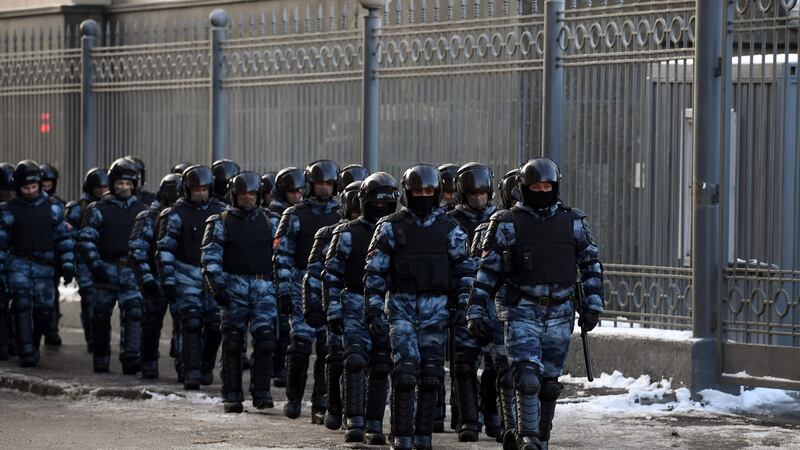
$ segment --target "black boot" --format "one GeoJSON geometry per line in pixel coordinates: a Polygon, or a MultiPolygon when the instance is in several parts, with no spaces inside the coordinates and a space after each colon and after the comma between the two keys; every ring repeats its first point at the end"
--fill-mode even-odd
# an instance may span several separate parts
{"type": "Polygon", "coordinates": [[[287,381],[286,392],[287,402],[284,408],[284,414],[291,419],[295,419],[299,417],[301,412],[301,404],[306,385],[310,353],[311,353],[311,342],[306,339],[298,337],[293,337],[287,352],[287,381]]]}
{"type": "Polygon", "coordinates": [[[504,450],[516,450],[516,424],[517,420],[516,407],[516,399],[513,376],[509,367],[507,361],[499,361],[497,369],[497,377],[498,391],[500,395],[500,402],[502,417],[502,421],[504,430],[502,436],[498,439],[503,445],[504,450]]]}
{"type": "Polygon", "coordinates": [[[110,325],[111,316],[95,311],[92,318],[93,362],[94,372],[109,372],[110,348],[110,334],[111,323],[110,325]]]}
{"type": "Polygon", "coordinates": [[[317,332],[316,350],[316,354],[313,371],[314,381],[312,392],[312,424],[323,425],[327,408],[327,397],[326,371],[325,369],[328,350],[327,343],[326,332],[317,332]]]}
{"type": "Polygon", "coordinates": [[[559,383],[557,378],[544,378],[541,389],[539,393],[540,407],[539,436],[543,449],[547,449],[551,433],[553,419],[555,413],[556,403],[563,389],[563,385],[559,383]]]}
{"type": "Polygon", "coordinates": [[[445,429],[444,425],[446,412],[446,390],[443,382],[437,393],[437,405],[436,414],[434,420],[434,433],[444,433],[445,429]]]}
{"type": "Polygon", "coordinates": [[[325,368],[326,372],[325,376],[327,388],[327,406],[324,421],[325,427],[331,430],[339,430],[342,426],[342,397],[341,386],[342,376],[344,369],[343,360],[343,350],[339,347],[331,347],[327,356],[325,368]]]}
{"type": "Polygon", "coordinates": [[[362,350],[348,353],[345,359],[344,401],[346,421],[345,442],[363,442],[364,437],[365,417],[365,369],[367,365],[367,359],[362,350]]]}
{"type": "Polygon", "coordinates": [[[198,316],[189,316],[183,318],[182,330],[183,338],[182,354],[184,377],[184,389],[189,390],[199,390],[202,379],[202,319],[198,316]]]}
{"type": "Polygon", "coordinates": [[[501,418],[498,410],[497,385],[496,387],[497,373],[491,358],[487,355],[484,359],[484,370],[481,376],[481,380],[480,384],[481,392],[480,396],[482,401],[485,429],[487,436],[497,439],[502,435],[502,429],[501,418]]]}
{"type": "Polygon", "coordinates": [[[383,432],[383,422],[389,385],[389,375],[392,363],[391,356],[391,350],[387,348],[374,348],[369,356],[368,367],[367,395],[366,400],[365,414],[366,420],[366,428],[365,443],[372,445],[385,445],[386,438],[383,432]]]}
{"type": "Polygon", "coordinates": [[[433,424],[436,408],[437,392],[444,376],[443,369],[443,361],[430,360],[428,361],[423,361],[420,370],[420,381],[417,396],[416,424],[415,428],[414,445],[414,449],[424,450],[428,450],[432,448],[432,440],[433,424]]]}
{"type": "Polygon", "coordinates": [[[93,290],[88,288],[79,288],[80,304],[80,317],[88,352],[92,353],[93,349],[92,340],[92,318],[93,290]]]}
{"type": "Polygon", "coordinates": [[[173,358],[179,358],[181,355],[182,328],[182,324],[179,316],[171,311],[172,325],[172,332],[170,342],[170,349],[169,356],[173,358]]]}
{"type": "Polygon", "coordinates": [[[140,355],[140,347],[142,336],[142,330],[141,326],[142,316],[142,308],[138,306],[133,306],[126,309],[122,317],[124,324],[122,331],[124,335],[124,347],[123,351],[120,355],[120,360],[122,364],[123,374],[129,375],[133,375],[137,373],[141,370],[140,355]]]}
{"type": "Polygon", "coordinates": [[[529,362],[522,362],[514,364],[514,375],[517,412],[517,450],[541,450],[542,446],[539,437],[540,403],[538,397],[541,385],[538,366],[529,362]]]}
{"type": "Polygon", "coordinates": [[[218,321],[213,321],[205,323],[203,333],[201,373],[201,384],[207,386],[213,384],[213,372],[217,358],[217,354],[222,338],[220,329],[220,325],[218,321]]]}
{"type": "Polygon", "coordinates": [[[273,351],[274,353],[275,345],[272,334],[264,333],[255,337],[253,343],[253,363],[251,367],[250,374],[251,379],[250,390],[252,398],[253,406],[258,409],[273,408],[274,405],[270,390],[270,378],[272,371],[273,351]]]}
{"type": "Polygon", "coordinates": [[[224,406],[225,413],[241,413],[243,410],[242,373],[241,360],[241,350],[243,342],[243,334],[238,330],[226,330],[223,339],[223,357],[221,374],[222,380],[222,391],[224,406]]]}
{"type": "Polygon", "coordinates": [[[20,367],[33,367],[37,365],[39,360],[39,356],[38,347],[35,342],[32,305],[31,299],[23,294],[16,294],[12,305],[17,353],[19,360],[20,367]]]}
{"type": "Polygon", "coordinates": [[[458,431],[458,438],[459,442],[476,442],[478,439],[478,433],[479,429],[478,422],[479,417],[478,412],[477,370],[476,363],[477,353],[470,349],[461,348],[457,350],[455,357],[455,371],[456,391],[459,416],[461,421],[458,431]]]}
{"type": "Polygon", "coordinates": [[[158,360],[159,362],[159,342],[162,325],[163,311],[160,307],[160,299],[147,299],[145,305],[145,314],[142,323],[142,333],[140,349],[141,367],[141,375],[142,379],[158,379],[159,375],[158,360]]]}
{"type": "Polygon", "coordinates": [[[410,450],[413,444],[414,426],[413,422],[415,401],[414,397],[417,380],[418,365],[415,361],[403,360],[395,364],[392,375],[391,412],[391,434],[392,438],[391,447],[397,450],[410,450]]]}

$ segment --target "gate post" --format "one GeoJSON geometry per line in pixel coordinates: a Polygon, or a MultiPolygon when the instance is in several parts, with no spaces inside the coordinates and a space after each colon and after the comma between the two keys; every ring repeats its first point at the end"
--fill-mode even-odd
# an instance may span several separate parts
{"type": "Polygon", "coordinates": [[[92,19],[87,19],[80,24],[81,42],[81,165],[81,178],[90,168],[97,166],[97,135],[96,100],[92,90],[93,81],[92,50],[97,44],[99,32],[99,27],[96,21],[92,19]]]}
{"type": "Polygon", "coordinates": [[[562,63],[564,52],[560,42],[565,22],[565,0],[546,0],[544,8],[544,38],[542,96],[543,100],[542,111],[542,144],[541,155],[553,159],[558,165],[563,165],[563,145],[564,141],[563,110],[565,99],[565,70],[562,63]]]}
{"type": "Polygon", "coordinates": [[[369,12],[364,18],[364,55],[362,85],[362,164],[372,172],[378,171],[379,167],[380,100],[379,71],[380,36],[381,28],[381,11],[386,4],[386,0],[361,0],[361,5],[369,12]]]}
{"type": "Polygon", "coordinates": [[[692,352],[692,392],[696,393],[703,389],[717,386],[721,369],[717,340],[718,324],[719,284],[722,276],[720,237],[720,163],[727,130],[723,83],[723,73],[728,66],[722,60],[726,57],[723,47],[727,32],[727,1],[699,1],[696,5],[696,34],[694,68],[693,95],[694,118],[692,195],[693,203],[692,258],[692,279],[693,337],[697,339],[692,352]]]}
{"type": "Polygon", "coordinates": [[[227,157],[227,95],[222,86],[222,81],[224,77],[224,64],[222,52],[222,43],[227,39],[227,28],[230,22],[230,15],[223,9],[214,9],[209,16],[209,21],[211,26],[210,73],[211,78],[210,93],[210,112],[211,122],[210,127],[211,159],[209,163],[227,157]]]}

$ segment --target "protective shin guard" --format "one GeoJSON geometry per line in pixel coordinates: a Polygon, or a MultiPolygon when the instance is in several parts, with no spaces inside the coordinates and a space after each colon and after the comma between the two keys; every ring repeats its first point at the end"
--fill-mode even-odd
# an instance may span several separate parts
{"type": "Polygon", "coordinates": [[[226,330],[223,340],[223,356],[221,376],[222,378],[222,393],[224,404],[224,409],[226,413],[241,413],[243,410],[242,374],[241,359],[241,352],[243,341],[243,334],[237,330],[226,330]]]}
{"type": "Polygon", "coordinates": [[[109,372],[110,347],[111,319],[110,315],[94,312],[92,319],[92,331],[94,372],[109,372]]]}
{"type": "Polygon", "coordinates": [[[337,347],[329,349],[325,368],[326,372],[325,376],[327,388],[327,405],[324,423],[326,428],[333,430],[337,430],[341,428],[342,424],[342,396],[341,387],[342,375],[344,370],[342,349],[337,347]]]}
{"type": "Polygon", "coordinates": [[[437,403],[436,414],[434,420],[434,433],[444,433],[444,426],[446,411],[446,398],[445,385],[443,382],[437,393],[437,403]]]}
{"type": "Polygon", "coordinates": [[[563,384],[559,383],[557,378],[544,378],[542,387],[539,393],[540,407],[539,436],[540,441],[544,443],[549,441],[555,412],[556,404],[563,388],[563,384]]]}
{"type": "Polygon", "coordinates": [[[250,375],[251,379],[250,390],[254,407],[258,409],[273,408],[274,405],[270,390],[273,359],[273,353],[275,349],[275,344],[272,334],[254,336],[253,345],[253,363],[250,370],[250,375]]]}
{"type": "Polygon", "coordinates": [[[460,349],[456,352],[455,359],[455,369],[456,393],[458,401],[459,414],[461,422],[458,432],[460,442],[474,442],[478,440],[478,432],[479,428],[477,376],[476,364],[477,360],[477,353],[470,349],[460,349]]]}
{"type": "Polygon", "coordinates": [[[297,337],[293,337],[287,352],[287,381],[286,392],[287,402],[284,409],[284,414],[291,419],[295,419],[299,417],[301,412],[301,404],[307,381],[307,374],[311,349],[311,342],[306,339],[297,337]]]}
{"type": "Polygon", "coordinates": [[[19,365],[23,367],[32,367],[36,365],[39,359],[38,350],[35,345],[34,336],[34,330],[32,313],[32,302],[29,297],[22,295],[17,295],[13,303],[13,314],[17,353],[19,360],[19,365]]]}
{"type": "Polygon", "coordinates": [[[316,355],[313,372],[314,380],[312,395],[312,423],[321,425],[324,424],[324,420],[327,407],[326,394],[327,394],[326,373],[325,368],[328,350],[327,341],[325,332],[317,333],[316,355]]]}
{"type": "Polygon", "coordinates": [[[365,399],[364,395],[365,375],[365,371],[367,360],[363,353],[350,352],[345,359],[345,366],[344,401],[346,421],[346,425],[345,442],[362,442],[363,440],[365,422],[364,413],[365,399]]]}
{"type": "Polygon", "coordinates": [[[52,326],[53,314],[53,308],[44,308],[34,307],[32,315],[33,321],[33,344],[36,351],[38,352],[43,336],[46,340],[47,335],[50,331],[52,326]]]}
{"type": "Polygon", "coordinates": [[[183,339],[182,354],[184,374],[184,388],[188,390],[196,390],[200,388],[202,375],[202,337],[201,333],[202,327],[202,323],[200,317],[184,317],[182,328],[183,339]]]}
{"type": "Polygon", "coordinates": [[[287,350],[290,343],[288,319],[284,315],[279,315],[278,322],[279,331],[277,340],[276,341],[276,350],[273,357],[273,383],[275,387],[286,387],[286,362],[287,350]]]}
{"type": "Polygon", "coordinates": [[[539,378],[540,372],[539,368],[536,364],[528,362],[514,363],[514,373],[517,409],[517,449],[522,450],[541,450],[541,444],[538,433],[539,429],[540,411],[539,394],[541,383],[539,378]]]}
{"type": "Polygon", "coordinates": [[[413,423],[415,400],[415,390],[418,379],[417,375],[418,367],[416,361],[402,360],[395,364],[392,375],[391,412],[391,419],[392,449],[411,449],[415,429],[413,423]]]}
{"type": "Polygon", "coordinates": [[[516,397],[514,387],[514,379],[507,361],[498,364],[497,377],[498,392],[500,393],[500,403],[504,432],[501,439],[505,450],[516,448],[515,438],[517,417],[516,410],[516,397]]]}
{"type": "Polygon", "coordinates": [[[498,409],[498,400],[497,396],[498,392],[496,384],[497,374],[493,363],[490,357],[486,356],[484,359],[484,370],[481,375],[480,390],[481,404],[483,411],[486,436],[497,438],[502,434],[502,429],[501,418],[498,409]]]}
{"type": "Polygon", "coordinates": [[[415,439],[414,447],[420,449],[426,449],[431,447],[431,437],[433,430],[433,421],[436,407],[437,391],[444,378],[443,361],[430,360],[428,361],[423,361],[420,370],[420,384],[418,392],[416,416],[415,439]]]}
{"type": "Polygon", "coordinates": [[[201,380],[201,384],[207,386],[213,384],[213,372],[217,358],[217,354],[222,338],[219,322],[213,321],[204,325],[203,333],[202,354],[201,371],[202,375],[201,380]]]}
{"type": "Polygon", "coordinates": [[[140,376],[144,379],[157,379],[159,376],[158,362],[159,358],[159,352],[158,350],[161,331],[161,321],[157,320],[152,314],[146,313],[142,323],[142,334],[140,350],[140,355],[142,367],[140,376]]]}
{"type": "Polygon", "coordinates": [[[391,357],[390,350],[384,349],[371,352],[370,356],[368,374],[366,408],[366,443],[372,445],[385,445],[386,439],[383,430],[383,421],[388,391],[388,377],[391,370],[391,357]]]}
{"type": "Polygon", "coordinates": [[[123,330],[124,336],[124,347],[120,357],[122,364],[124,374],[134,374],[140,371],[140,354],[139,354],[142,335],[141,321],[142,319],[142,309],[137,306],[125,309],[123,330]]]}
{"type": "Polygon", "coordinates": [[[91,353],[93,349],[92,346],[92,305],[93,301],[91,289],[84,288],[79,289],[80,303],[80,318],[88,351],[91,353]]]}

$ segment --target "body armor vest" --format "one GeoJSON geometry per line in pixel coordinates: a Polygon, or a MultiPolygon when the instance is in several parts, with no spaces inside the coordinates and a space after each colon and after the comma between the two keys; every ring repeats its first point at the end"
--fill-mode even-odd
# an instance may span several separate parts
{"type": "Polygon", "coordinates": [[[450,264],[448,248],[448,236],[454,225],[447,214],[441,214],[430,227],[419,227],[411,216],[404,212],[394,215],[391,220],[396,244],[392,276],[393,292],[419,294],[427,293],[434,294],[442,294],[450,289],[450,264]]]}
{"type": "Polygon", "coordinates": [[[573,231],[573,214],[569,211],[559,208],[555,215],[543,221],[525,211],[514,208],[511,211],[515,233],[515,244],[512,250],[513,272],[510,276],[511,280],[517,284],[526,284],[530,285],[555,283],[562,284],[575,284],[577,276],[576,246],[573,231]]]}
{"type": "Polygon", "coordinates": [[[351,221],[348,227],[351,234],[351,251],[346,265],[345,284],[348,291],[363,295],[365,287],[364,282],[366,259],[370,243],[376,226],[364,222],[360,220],[351,221]]]}
{"type": "Polygon", "coordinates": [[[55,247],[55,236],[54,229],[56,222],[52,217],[51,202],[44,202],[36,206],[31,205],[18,197],[8,202],[8,207],[12,212],[14,216],[11,245],[13,254],[20,256],[30,256],[34,253],[47,252],[53,251],[55,247]]]}
{"type": "Polygon", "coordinates": [[[300,229],[297,236],[295,246],[295,267],[301,270],[305,270],[307,266],[308,260],[313,244],[315,235],[318,230],[323,227],[335,224],[340,220],[340,216],[335,210],[328,213],[317,214],[313,212],[311,207],[304,204],[296,205],[296,213],[300,221],[300,229]]]}
{"type": "Polygon", "coordinates": [[[202,244],[206,221],[211,215],[222,213],[223,207],[215,202],[210,204],[204,209],[199,209],[190,204],[183,204],[173,210],[180,217],[181,223],[181,227],[179,232],[175,254],[176,259],[191,266],[200,266],[200,261],[201,255],[200,248],[202,244]]]}
{"type": "Polygon", "coordinates": [[[103,217],[103,228],[100,233],[100,240],[98,244],[98,251],[102,259],[106,261],[111,261],[120,259],[128,254],[128,243],[135,221],[136,216],[148,208],[142,203],[137,201],[132,203],[129,208],[121,208],[108,201],[97,202],[96,206],[100,211],[103,217]]]}
{"type": "Polygon", "coordinates": [[[228,273],[238,275],[263,275],[266,279],[272,276],[272,226],[266,213],[260,210],[256,220],[249,220],[245,217],[223,212],[222,217],[223,223],[226,234],[226,241],[224,245],[223,264],[223,270],[228,273]]]}

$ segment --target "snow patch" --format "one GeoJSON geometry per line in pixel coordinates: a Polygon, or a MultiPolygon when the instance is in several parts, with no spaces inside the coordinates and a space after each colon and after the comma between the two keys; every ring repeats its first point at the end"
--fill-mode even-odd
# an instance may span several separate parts
{"type": "Polygon", "coordinates": [[[59,286],[60,301],[65,302],[65,301],[70,302],[80,302],[80,297],[78,293],[79,287],[78,289],[77,283],[73,281],[71,284],[66,285],[62,282],[59,286]]]}
{"type": "MultiPolygon", "coordinates": [[[[602,335],[613,336],[635,337],[674,342],[691,342],[693,339],[691,330],[669,330],[649,328],[642,328],[641,324],[633,323],[625,323],[624,319],[616,319],[616,321],[606,320],[601,321],[600,325],[591,331],[590,336],[602,335]]],[[[579,333],[580,329],[576,320],[574,329],[575,333],[579,333]]]]}
{"type": "Polygon", "coordinates": [[[209,396],[208,394],[202,393],[196,393],[190,392],[178,394],[175,393],[165,394],[146,390],[144,391],[152,397],[148,400],[155,401],[187,401],[192,404],[218,405],[222,405],[222,398],[209,396]]]}

